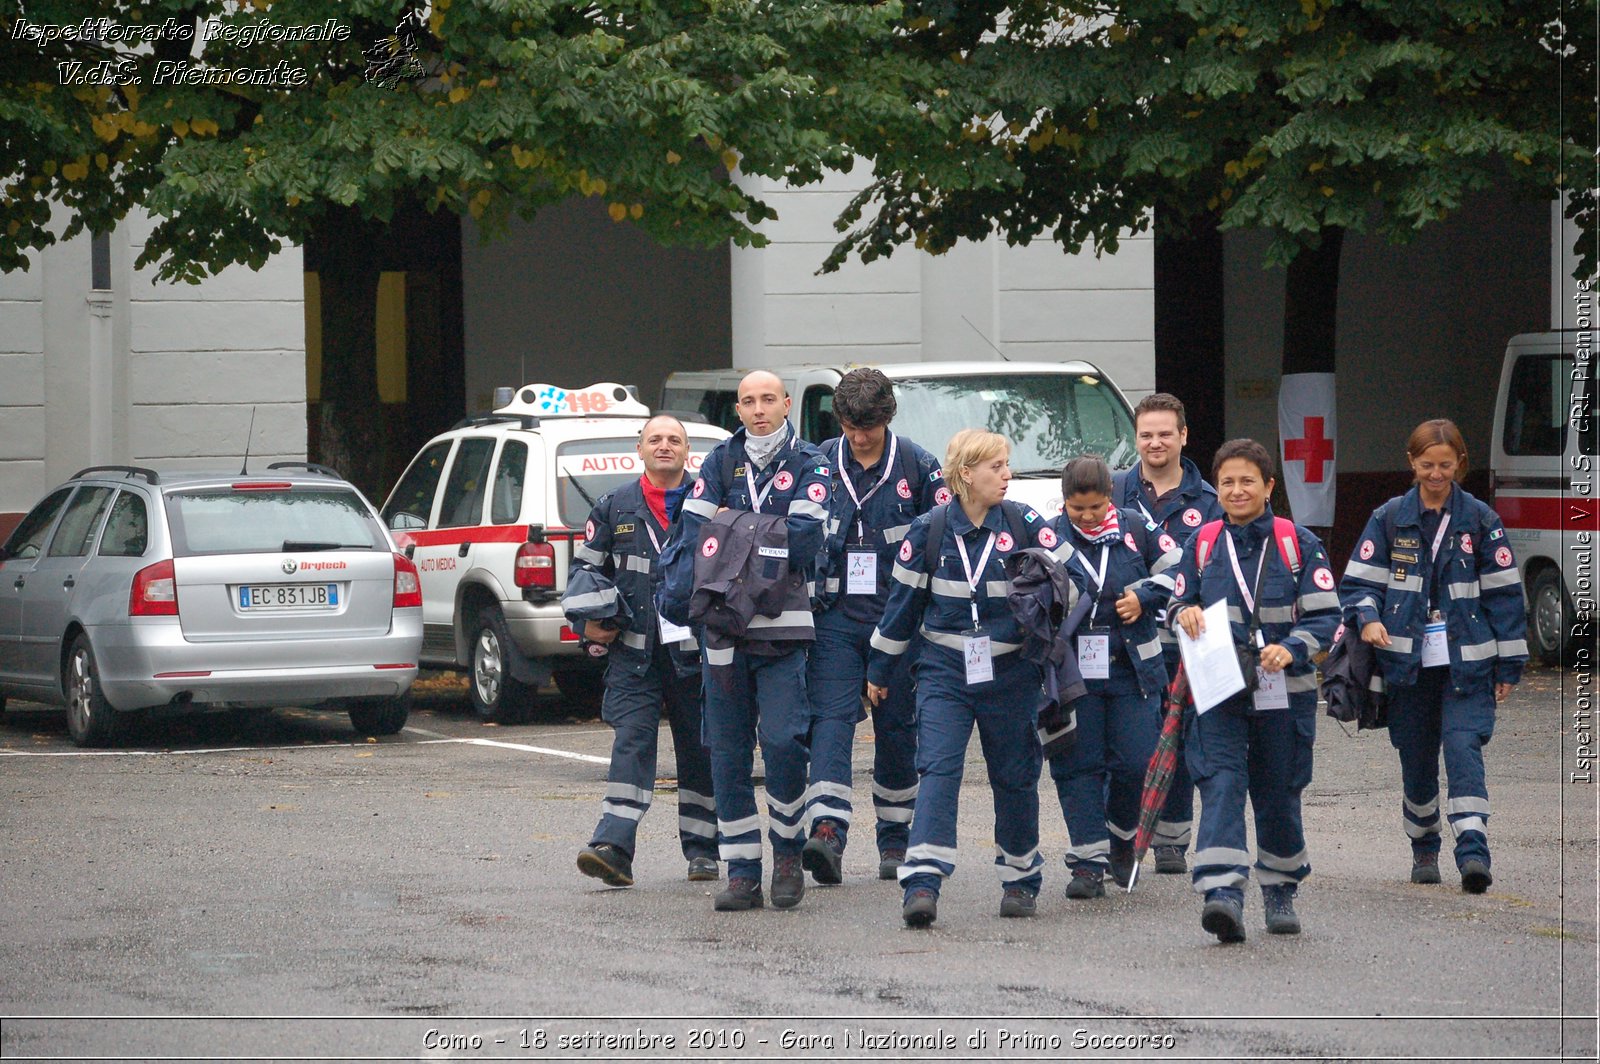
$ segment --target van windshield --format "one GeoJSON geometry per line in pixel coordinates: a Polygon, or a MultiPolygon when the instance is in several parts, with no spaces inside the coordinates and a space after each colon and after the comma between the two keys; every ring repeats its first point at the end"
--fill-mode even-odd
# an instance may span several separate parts
{"type": "Polygon", "coordinates": [[[1103,378],[1090,374],[1048,374],[1008,375],[993,375],[894,379],[898,411],[892,425],[894,432],[911,438],[941,458],[949,438],[961,428],[982,428],[1005,435],[1011,443],[1010,466],[1016,476],[1056,477],[1069,459],[1091,453],[1102,456],[1113,469],[1129,468],[1137,458],[1133,420],[1125,402],[1103,378]]]}

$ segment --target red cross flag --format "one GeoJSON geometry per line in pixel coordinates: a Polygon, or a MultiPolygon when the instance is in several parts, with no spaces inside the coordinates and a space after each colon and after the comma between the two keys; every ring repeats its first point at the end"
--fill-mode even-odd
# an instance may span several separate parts
{"type": "Polygon", "coordinates": [[[1332,373],[1287,374],[1281,380],[1278,418],[1284,483],[1294,520],[1303,525],[1325,527],[1333,525],[1335,508],[1336,404],[1335,377],[1332,373]]]}

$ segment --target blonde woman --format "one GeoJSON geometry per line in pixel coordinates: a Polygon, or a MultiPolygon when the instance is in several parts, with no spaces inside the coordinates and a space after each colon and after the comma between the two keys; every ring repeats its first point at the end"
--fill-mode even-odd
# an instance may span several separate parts
{"type": "Polygon", "coordinates": [[[967,428],[948,442],[943,475],[956,498],[915,519],[898,553],[885,612],[871,639],[867,695],[875,706],[887,696],[896,661],[921,634],[916,688],[918,788],[906,858],[897,875],[904,890],[902,917],[909,927],[926,927],[936,919],[939,888],[955,868],[957,807],[963,765],[973,727],[978,729],[995,803],[996,864],[1003,891],[1000,916],[1032,917],[1042,878],[1038,850],[1038,782],[1042,757],[1034,723],[1040,700],[1041,670],[1017,654],[1024,638],[1006,603],[1005,558],[1026,547],[1054,547],[1055,534],[1036,510],[1004,499],[1011,476],[1008,441],[1000,434],[967,428]]]}

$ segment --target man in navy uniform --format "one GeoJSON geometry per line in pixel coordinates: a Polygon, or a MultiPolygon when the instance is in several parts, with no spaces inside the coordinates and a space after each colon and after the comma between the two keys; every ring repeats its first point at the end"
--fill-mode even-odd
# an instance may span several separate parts
{"type": "MultiPolygon", "coordinates": [[[[883,613],[896,554],[915,517],[950,499],[937,458],[914,442],[888,430],[897,408],[892,382],[878,369],[860,368],[845,374],[833,393],[833,410],[843,434],[820,447],[833,472],[832,503],[823,562],[819,563],[815,643],[810,652],[807,676],[811,705],[809,738],[810,772],[807,799],[810,836],[802,853],[803,864],[820,884],[838,884],[852,813],[852,751],[856,724],[859,719],[872,634],[883,613]]],[[[888,696],[872,709],[874,740],[873,796],[880,879],[895,879],[905,854],[917,788],[914,694],[909,670],[915,654],[898,657],[888,696]]]]}
{"type": "MultiPolygon", "coordinates": [[[[807,763],[806,734],[809,712],[806,683],[806,653],[814,634],[810,610],[753,620],[746,636],[725,650],[704,646],[705,733],[711,752],[720,854],[728,864],[728,887],[714,899],[717,911],[737,911],[762,907],[762,846],[752,778],[754,745],[759,732],[768,798],[768,834],[773,848],[772,901],[780,909],[796,906],[805,892],[801,856],[807,763]]],[[[684,543],[699,544],[702,525],[725,509],[786,517],[788,572],[811,578],[828,514],[830,472],[818,448],[801,439],[786,418],[792,402],[780,378],[767,371],[753,371],[739,383],[737,411],[743,426],[709,454],[682,510],[684,543]]],[[[677,564],[692,566],[699,550],[684,550],[677,564]]],[[[682,573],[667,577],[681,587],[682,573]]]]}
{"type": "MultiPolygon", "coordinates": [[[[1161,551],[1181,550],[1201,525],[1224,516],[1215,490],[1203,477],[1198,467],[1182,454],[1188,436],[1184,403],[1170,393],[1157,392],[1143,398],[1134,409],[1136,445],[1141,460],[1116,478],[1113,501],[1116,506],[1137,511],[1160,528],[1161,551]]],[[[1158,874],[1181,874],[1187,871],[1184,854],[1192,835],[1194,786],[1183,758],[1179,758],[1165,806],[1156,824],[1151,844],[1158,874]]],[[[1180,661],[1175,632],[1165,623],[1165,610],[1156,615],[1167,677],[1175,676],[1180,661]]]]}
{"type": "Polygon", "coordinates": [[[599,498],[586,525],[584,541],[576,547],[563,606],[571,624],[591,642],[609,647],[601,718],[615,730],[601,817],[592,839],[576,858],[579,870],[611,886],[632,886],[636,830],[652,799],[655,784],[659,725],[664,709],[671,728],[678,772],[679,835],[691,882],[719,879],[709,752],[701,740],[701,685],[699,648],[691,632],[660,620],[653,603],[657,561],[693,479],[684,474],[690,447],[684,425],[671,415],[657,415],[644,424],[637,449],[645,471],[638,480],[599,498]]]}

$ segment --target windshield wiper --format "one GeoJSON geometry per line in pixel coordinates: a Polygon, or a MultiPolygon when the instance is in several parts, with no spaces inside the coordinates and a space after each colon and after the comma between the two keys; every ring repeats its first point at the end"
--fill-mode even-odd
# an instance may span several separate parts
{"type": "Polygon", "coordinates": [[[585,501],[592,508],[596,505],[596,501],[577,478],[568,474],[567,479],[585,501]]]}
{"type": "Polygon", "coordinates": [[[1012,470],[1013,478],[1032,478],[1059,477],[1061,473],[1061,467],[1048,467],[1039,469],[1019,470],[1012,470]]]}
{"type": "Polygon", "coordinates": [[[335,542],[284,540],[281,551],[315,552],[336,550],[357,549],[363,550],[372,549],[371,543],[353,544],[346,544],[335,542]]]}

